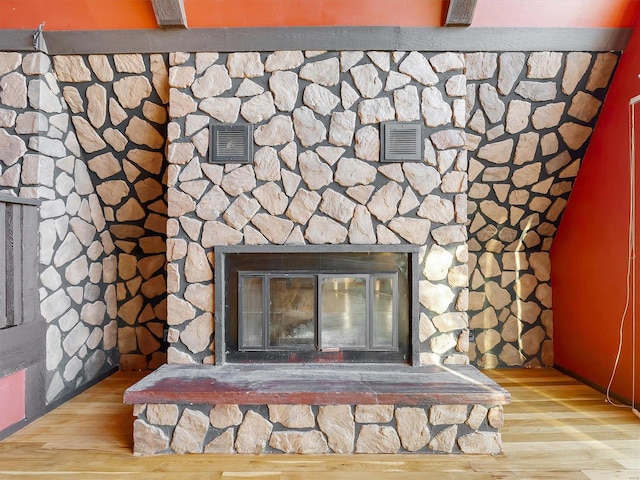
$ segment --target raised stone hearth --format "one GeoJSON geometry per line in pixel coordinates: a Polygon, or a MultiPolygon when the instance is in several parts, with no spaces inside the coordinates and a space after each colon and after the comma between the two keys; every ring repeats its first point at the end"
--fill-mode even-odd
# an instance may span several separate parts
{"type": "Polygon", "coordinates": [[[302,454],[347,453],[471,453],[500,454],[502,449],[499,429],[503,422],[502,406],[510,401],[510,394],[471,366],[423,367],[376,365],[254,365],[228,364],[223,366],[163,366],[126,391],[125,402],[134,404],[134,453],[140,455],[174,453],[298,453],[302,454]]]}

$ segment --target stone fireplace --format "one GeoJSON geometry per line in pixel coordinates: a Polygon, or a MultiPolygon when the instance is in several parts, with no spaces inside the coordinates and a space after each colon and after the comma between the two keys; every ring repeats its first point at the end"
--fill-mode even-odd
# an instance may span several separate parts
{"type": "Polygon", "coordinates": [[[281,246],[282,251],[313,252],[322,257],[319,246],[357,246],[358,251],[374,251],[389,247],[413,246],[416,250],[415,308],[411,312],[409,364],[468,364],[466,233],[467,162],[464,133],[466,88],[463,55],[454,53],[428,54],[417,52],[260,52],[171,54],[170,99],[168,198],[168,316],[169,364],[221,363],[214,349],[224,347],[212,314],[225,312],[220,303],[211,296],[229,293],[212,284],[217,248],[281,246]],[[210,123],[252,124],[254,153],[249,164],[210,161],[210,123]],[[388,160],[380,137],[381,124],[389,122],[405,125],[420,124],[419,161],[388,160]]]}
{"type": "Polygon", "coordinates": [[[168,363],[128,391],[125,400],[135,404],[134,451],[139,454],[200,452],[245,453],[354,453],[440,452],[499,453],[502,406],[510,396],[468,364],[467,167],[464,126],[466,122],[464,56],[459,53],[280,51],[223,53],[171,54],[168,139],[167,314],[168,363]],[[244,147],[248,156],[235,162],[244,147]]]}

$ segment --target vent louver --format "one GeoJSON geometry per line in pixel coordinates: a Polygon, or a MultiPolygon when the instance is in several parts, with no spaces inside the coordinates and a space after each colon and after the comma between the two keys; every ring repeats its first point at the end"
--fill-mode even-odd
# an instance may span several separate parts
{"type": "Polygon", "coordinates": [[[385,122],[381,124],[382,157],[381,161],[417,161],[421,160],[421,123],[415,123],[385,122]]]}
{"type": "Polygon", "coordinates": [[[252,159],[253,129],[253,125],[249,124],[236,124],[232,125],[220,124],[210,124],[210,157],[209,161],[212,163],[251,163],[252,159]]]}

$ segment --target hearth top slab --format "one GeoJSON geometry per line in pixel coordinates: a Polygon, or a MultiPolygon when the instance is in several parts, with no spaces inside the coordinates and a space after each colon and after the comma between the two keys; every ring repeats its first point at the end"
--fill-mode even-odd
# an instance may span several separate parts
{"type": "Polygon", "coordinates": [[[124,403],[230,404],[254,405],[265,404],[300,404],[317,405],[340,404],[389,404],[396,405],[463,404],[502,405],[510,403],[510,394],[504,389],[472,366],[441,366],[415,367],[407,365],[367,364],[227,364],[219,366],[199,365],[164,365],[125,391],[124,403]]]}

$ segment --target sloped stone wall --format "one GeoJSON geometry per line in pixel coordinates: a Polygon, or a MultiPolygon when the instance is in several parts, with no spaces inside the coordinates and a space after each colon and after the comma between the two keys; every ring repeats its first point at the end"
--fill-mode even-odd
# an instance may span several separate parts
{"type": "Polygon", "coordinates": [[[114,243],[107,228],[103,210],[90,177],[58,83],[52,72],[50,58],[41,53],[0,53],[0,192],[16,196],[41,199],[39,240],[40,280],[39,297],[41,314],[47,324],[46,337],[46,399],[47,403],[73,391],[118,363],[115,280],[117,272],[117,260],[114,243]]]}
{"type": "Polygon", "coordinates": [[[467,158],[463,149],[466,87],[463,55],[454,53],[426,54],[418,52],[292,52],[171,54],[168,162],[168,284],[169,363],[212,362],[213,317],[212,248],[218,245],[298,244],[415,244],[422,247],[419,289],[420,363],[468,363],[466,222],[467,158]],[[221,123],[247,122],[255,124],[253,164],[223,165],[208,163],[209,123],[212,119],[221,123]],[[395,120],[421,122],[425,141],[424,162],[386,163],[380,161],[380,122],[395,120]]]}
{"type": "Polygon", "coordinates": [[[618,59],[615,53],[510,52],[506,53],[475,53],[465,55],[467,86],[467,147],[469,151],[469,251],[470,290],[469,297],[470,328],[475,334],[469,353],[472,362],[482,368],[513,366],[551,366],[553,362],[553,322],[549,251],[618,59]]]}
{"type": "Polygon", "coordinates": [[[107,227],[114,240],[117,271],[112,281],[115,286],[118,306],[117,317],[119,326],[118,345],[121,369],[130,370],[155,368],[165,362],[166,279],[165,268],[166,201],[164,148],[166,135],[168,92],[167,55],[123,55],[55,56],[53,62],[63,95],[69,106],[71,121],[77,133],[92,183],[96,186],[97,197],[104,210],[107,227]]]}

